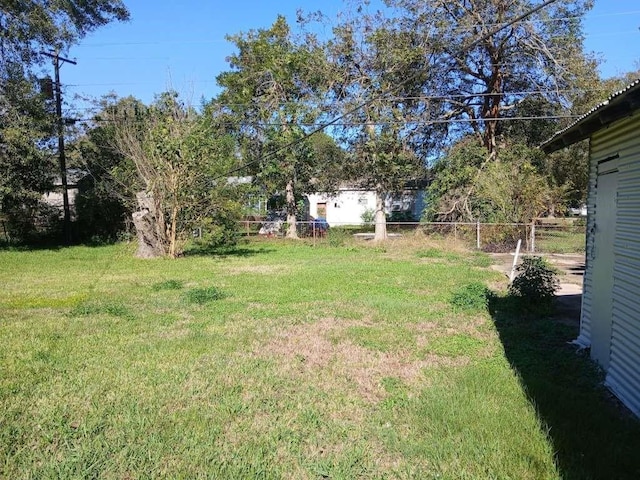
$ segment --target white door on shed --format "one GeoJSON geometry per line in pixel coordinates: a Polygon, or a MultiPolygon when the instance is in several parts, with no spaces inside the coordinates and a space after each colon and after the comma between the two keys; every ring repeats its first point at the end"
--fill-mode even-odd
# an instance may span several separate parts
{"type": "Polygon", "coordinates": [[[607,169],[605,165],[600,165],[596,189],[594,253],[593,264],[593,301],[591,347],[591,355],[602,367],[606,371],[609,365],[611,345],[612,319],[612,301],[614,262],[614,242],[616,226],[616,214],[618,173],[617,169],[607,169]]]}

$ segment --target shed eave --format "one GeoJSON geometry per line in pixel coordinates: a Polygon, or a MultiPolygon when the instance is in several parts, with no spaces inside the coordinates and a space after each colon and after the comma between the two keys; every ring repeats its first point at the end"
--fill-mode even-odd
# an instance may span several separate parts
{"type": "Polygon", "coordinates": [[[607,127],[614,122],[623,118],[633,115],[640,107],[640,78],[624,89],[611,95],[608,99],[595,107],[568,127],[554,134],[550,139],[543,143],[540,147],[545,153],[549,154],[591,137],[594,133],[607,127]]]}

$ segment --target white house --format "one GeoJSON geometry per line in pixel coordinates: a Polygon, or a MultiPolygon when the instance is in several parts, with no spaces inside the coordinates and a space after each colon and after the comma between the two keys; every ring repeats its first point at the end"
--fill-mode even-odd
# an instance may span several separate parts
{"type": "MultiPolygon", "coordinates": [[[[88,175],[86,171],[78,169],[67,169],[67,191],[70,209],[71,219],[75,220],[76,213],[75,208],[76,198],[79,192],[78,186],[78,182],[88,175]]],[[[62,181],[60,176],[57,176],[53,182],[53,190],[44,194],[43,195],[42,200],[47,204],[58,209],[59,209],[61,217],[63,215],[64,207],[63,203],[62,181]]]]}
{"type": "MultiPolygon", "coordinates": [[[[324,217],[331,226],[350,225],[359,225],[363,223],[363,215],[367,212],[374,212],[376,205],[376,195],[373,191],[348,187],[341,187],[336,193],[316,193],[308,195],[309,203],[309,215],[314,218],[324,217]]],[[[421,217],[424,206],[425,190],[406,190],[401,193],[394,195],[388,195],[385,201],[385,208],[387,215],[395,212],[409,216],[417,220],[421,217]]]]}
{"type": "Polygon", "coordinates": [[[590,179],[589,183],[585,273],[580,330],[577,342],[591,349],[591,356],[606,372],[606,384],[620,400],[640,417],[640,79],[625,88],[615,93],[567,128],[557,133],[541,147],[547,154],[585,139],[590,139],[590,179]]]}

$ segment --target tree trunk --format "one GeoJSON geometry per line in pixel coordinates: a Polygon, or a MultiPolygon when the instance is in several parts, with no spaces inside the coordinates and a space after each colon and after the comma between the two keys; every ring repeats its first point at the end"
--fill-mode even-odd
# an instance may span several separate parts
{"type": "Polygon", "coordinates": [[[136,196],[139,208],[140,209],[132,214],[133,223],[136,229],[136,233],[138,241],[138,248],[135,255],[140,258],[152,258],[161,257],[166,255],[164,239],[159,237],[158,232],[158,227],[157,214],[153,198],[144,192],[139,192],[136,196]]]}
{"type": "Polygon", "coordinates": [[[286,236],[287,238],[298,239],[297,229],[296,214],[296,204],[295,200],[293,180],[288,180],[286,187],[286,202],[287,220],[288,226],[286,236]]]}
{"type": "Polygon", "coordinates": [[[172,209],[171,218],[171,222],[169,244],[169,256],[172,258],[176,258],[177,254],[177,225],[178,209],[175,205],[172,209]]]}
{"type": "Polygon", "coordinates": [[[384,195],[377,190],[376,193],[376,200],[375,223],[375,230],[374,241],[381,241],[386,240],[387,236],[386,219],[384,200],[385,200],[384,195]]]}

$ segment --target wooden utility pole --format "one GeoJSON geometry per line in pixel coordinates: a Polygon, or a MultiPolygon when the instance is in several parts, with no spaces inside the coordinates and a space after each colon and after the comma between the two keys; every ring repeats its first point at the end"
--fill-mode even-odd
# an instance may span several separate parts
{"type": "Polygon", "coordinates": [[[60,62],[76,65],[77,62],[60,56],[57,50],[53,53],[42,52],[42,54],[53,59],[55,75],[54,85],[56,106],[58,145],[59,161],[63,200],[64,222],[63,226],[64,230],[64,240],[66,244],[70,244],[72,239],[71,236],[71,218],[68,191],[65,151],[64,140],[64,120],[62,114],[62,96],[60,78],[60,62]]]}

